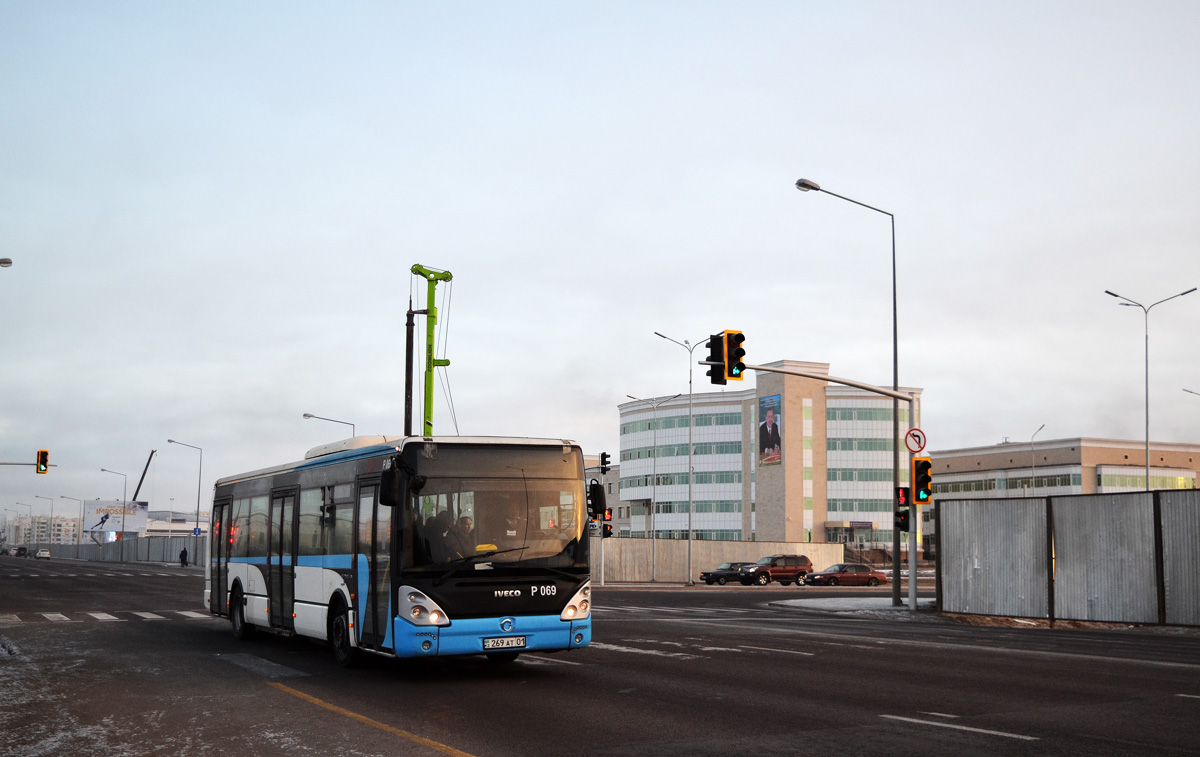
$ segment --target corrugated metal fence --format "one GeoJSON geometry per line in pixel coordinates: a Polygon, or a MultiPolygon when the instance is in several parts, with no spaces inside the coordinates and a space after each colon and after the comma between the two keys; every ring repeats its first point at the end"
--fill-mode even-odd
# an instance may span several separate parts
{"type": "Polygon", "coordinates": [[[53,558],[93,561],[135,563],[143,562],[166,563],[179,563],[181,550],[187,548],[189,565],[201,563],[205,557],[205,537],[185,536],[152,536],[102,544],[38,544],[30,546],[31,554],[37,549],[48,548],[53,558]]]}
{"type": "Polygon", "coordinates": [[[1186,490],[1039,498],[970,500],[941,500],[937,501],[938,573],[938,602],[940,611],[1018,617],[1200,626],[1200,490],[1186,490]]]}

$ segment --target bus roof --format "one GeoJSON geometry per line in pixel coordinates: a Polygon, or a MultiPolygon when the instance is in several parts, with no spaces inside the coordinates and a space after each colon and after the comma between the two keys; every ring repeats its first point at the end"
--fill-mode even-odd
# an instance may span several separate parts
{"type": "Polygon", "coordinates": [[[391,450],[399,451],[407,444],[431,442],[438,444],[467,445],[505,445],[577,447],[576,443],[570,440],[514,437],[442,436],[434,437],[373,435],[355,437],[312,448],[306,454],[304,460],[270,467],[217,479],[216,487],[240,481],[273,475],[291,470],[301,470],[349,460],[377,456],[391,450]]]}

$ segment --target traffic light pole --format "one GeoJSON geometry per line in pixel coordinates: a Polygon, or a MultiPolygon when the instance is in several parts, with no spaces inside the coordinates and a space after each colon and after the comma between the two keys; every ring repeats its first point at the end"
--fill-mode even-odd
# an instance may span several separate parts
{"type": "MultiPolygon", "coordinates": [[[[909,407],[909,426],[911,431],[914,421],[915,399],[913,393],[903,393],[852,380],[795,370],[747,364],[745,369],[796,376],[849,386],[907,402],[909,407]]],[[[915,504],[910,508],[909,553],[909,604],[911,612],[916,610],[916,530],[911,523],[920,515],[915,511],[915,504]]],[[[899,586],[901,569],[899,549],[893,549],[893,605],[898,607],[903,605],[899,586]]],[[[899,538],[895,523],[898,510],[898,506],[893,495],[893,518],[894,544],[899,545],[899,538]]],[[[710,361],[699,361],[701,365],[723,365],[710,361]]],[[[909,470],[913,466],[909,454],[909,470]]],[[[896,456],[899,452],[897,447],[896,456]]]]}
{"type": "Polygon", "coordinates": [[[434,368],[448,366],[451,361],[434,358],[434,341],[437,318],[437,310],[435,302],[435,294],[436,286],[439,281],[452,281],[452,274],[448,271],[435,271],[416,263],[411,269],[412,274],[425,278],[428,284],[426,315],[425,375],[422,436],[433,436],[432,412],[433,408],[433,378],[434,368]]]}

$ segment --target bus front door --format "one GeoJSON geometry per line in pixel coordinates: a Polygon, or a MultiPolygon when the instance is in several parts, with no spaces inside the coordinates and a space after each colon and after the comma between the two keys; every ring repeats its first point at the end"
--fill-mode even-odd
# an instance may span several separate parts
{"type": "Polygon", "coordinates": [[[284,493],[277,493],[272,496],[270,508],[270,546],[268,558],[268,588],[269,620],[272,628],[294,629],[294,619],[295,533],[293,519],[296,496],[294,490],[284,493]]]}

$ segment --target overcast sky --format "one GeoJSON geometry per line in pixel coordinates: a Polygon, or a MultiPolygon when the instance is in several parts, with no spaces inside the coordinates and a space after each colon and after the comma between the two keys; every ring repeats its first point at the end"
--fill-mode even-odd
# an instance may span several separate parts
{"type": "MultiPolygon", "coordinates": [[[[218,477],[302,458],[308,448],[347,436],[347,426],[302,418],[303,412],[354,422],[358,434],[402,432],[404,316],[411,293],[422,307],[426,288],[408,272],[414,263],[451,271],[442,338],[456,426],[441,387],[436,391],[435,433],[571,437],[590,454],[619,450],[618,406],[627,397],[687,392],[688,353],[652,332],[697,342],[726,327],[745,331],[748,362],[826,361],[833,375],[890,386],[892,362],[890,231],[888,216],[793,186],[799,177],[896,215],[901,385],[924,388],[924,427],[933,450],[1020,440],[1084,436],[1143,439],[1144,323],[1141,309],[1119,306],[1106,288],[1148,305],[1200,283],[1200,4],[1189,2],[923,2],[117,3],[0,1],[0,255],[15,262],[0,273],[0,462],[33,462],[36,449],[51,449],[52,473],[0,466],[0,506],[75,507],[66,497],[112,499],[135,488],[151,450],[158,450],[139,497],[155,506],[194,511],[200,454],[167,438],[203,448],[202,506],[218,477]]],[[[1151,438],[1200,444],[1200,383],[1200,291],[1150,312],[1151,438]]],[[[710,391],[702,366],[695,367],[696,390],[710,391]]]]}

